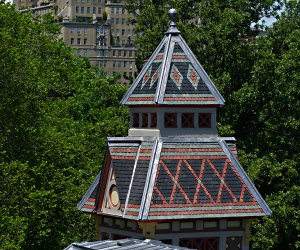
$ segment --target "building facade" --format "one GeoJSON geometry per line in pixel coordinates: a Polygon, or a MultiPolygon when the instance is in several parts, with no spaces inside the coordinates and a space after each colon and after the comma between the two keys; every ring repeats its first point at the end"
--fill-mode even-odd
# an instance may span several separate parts
{"type": "MultiPolygon", "coordinates": [[[[120,103],[130,107],[130,128],[127,137],[115,137],[107,139],[106,157],[101,171],[77,207],[79,210],[92,214],[96,221],[97,234],[100,240],[109,239],[113,240],[132,237],[138,239],[154,239],[169,244],[201,250],[249,250],[250,224],[253,219],[270,215],[271,211],[238,161],[235,139],[231,137],[218,137],[216,109],[225,103],[223,98],[180,34],[173,21],[169,29],[120,103]]],[[[170,12],[173,17],[176,13],[173,8],[170,12]]]]}
{"type": "Polygon", "coordinates": [[[104,69],[108,75],[113,75],[119,73],[121,76],[120,82],[125,84],[131,82],[135,77],[137,70],[135,64],[135,56],[134,35],[133,26],[130,21],[130,15],[125,8],[124,1],[84,0],[57,0],[53,1],[33,0],[14,0],[17,9],[23,11],[31,10],[34,15],[42,15],[51,13],[61,26],[61,37],[67,45],[75,49],[75,54],[82,57],[87,57],[92,64],[104,69]]]}

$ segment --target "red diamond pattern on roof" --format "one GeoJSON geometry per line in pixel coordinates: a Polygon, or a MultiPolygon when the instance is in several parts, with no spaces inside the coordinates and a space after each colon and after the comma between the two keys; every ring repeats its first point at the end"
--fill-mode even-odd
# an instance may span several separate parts
{"type": "Polygon", "coordinates": [[[171,79],[172,79],[180,91],[181,88],[181,84],[183,80],[183,76],[182,75],[176,66],[173,63],[172,68],[170,74],[171,79]]]}
{"type": "Polygon", "coordinates": [[[146,73],[143,78],[141,88],[142,90],[143,88],[149,79],[151,75],[152,65],[151,65],[146,73]]]}
{"type": "Polygon", "coordinates": [[[152,87],[154,83],[158,80],[159,74],[161,68],[161,64],[157,69],[153,75],[151,79],[150,88],[152,87]]]}
{"type": "MultiPolygon", "coordinates": [[[[174,201],[174,196],[177,191],[181,194],[184,199],[186,204],[195,204],[209,203],[212,205],[221,205],[223,196],[227,196],[226,198],[231,203],[238,205],[241,205],[245,202],[243,201],[245,190],[249,191],[236,171],[235,172],[233,166],[228,159],[225,159],[221,175],[214,165],[210,159],[202,159],[201,165],[196,168],[200,168],[200,173],[196,174],[195,166],[191,166],[187,160],[177,160],[176,174],[172,174],[167,165],[163,160],[161,160],[158,168],[157,177],[158,179],[162,171],[165,171],[169,177],[169,181],[173,182],[171,194],[167,196],[163,194],[166,193],[165,190],[161,190],[159,186],[155,183],[154,191],[161,199],[161,203],[166,204],[176,204],[176,201],[174,201]],[[179,180],[183,168],[187,168],[196,181],[197,185],[194,191],[193,199],[189,198],[187,194],[179,180]],[[206,169],[206,172],[208,168],[210,168],[219,181],[217,190],[217,194],[211,194],[209,190],[206,186],[211,183],[204,183],[204,176],[203,174],[206,169]],[[226,174],[228,169],[232,169],[234,173],[239,181],[241,185],[239,198],[238,199],[232,191],[230,184],[226,183],[226,174]],[[203,199],[199,201],[199,193],[202,188],[207,199],[204,201],[203,199]],[[214,195],[217,198],[213,198],[214,195]]],[[[256,204],[255,198],[251,196],[251,201],[249,202],[256,204]]],[[[237,184],[234,184],[235,189],[237,184]]]]}
{"type": "Polygon", "coordinates": [[[196,71],[190,63],[189,66],[187,74],[187,78],[191,83],[195,89],[196,90],[200,80],[200,78],[196,71]]]}

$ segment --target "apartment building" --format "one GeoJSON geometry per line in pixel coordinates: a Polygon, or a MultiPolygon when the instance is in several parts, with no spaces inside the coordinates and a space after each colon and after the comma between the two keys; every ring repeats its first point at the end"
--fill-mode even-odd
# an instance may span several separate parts
{"type": "Polygon", "coordinates": [[[119,82],[125,84],[130,82],[134,77],[137,70],[135,64],[135,51],[133,26],[130,21],[130,15],[125,8],[124,0],[115,1],[95,0],[57,0],[44,2],[46,0],[14,0],[17,9],[25,12],[31,10],[34,15],[43,15],[47,13],[51,13],[61,26],[61,36],[65,43],[71,47],[76,49],[74,53],[83,57],[88,57],[92,64],[104,69],[108,75],[112,75],[120,73],[122,77],[119,82]]]}

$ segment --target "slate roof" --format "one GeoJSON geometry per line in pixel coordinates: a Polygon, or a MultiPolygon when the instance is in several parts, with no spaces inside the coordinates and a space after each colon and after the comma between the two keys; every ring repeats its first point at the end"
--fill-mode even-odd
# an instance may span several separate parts
{"type": "Polygon", "coordinates": [[[106,240],[93,242],[89,242],[73,243],[64,250],[75,250],[90,249],[94,250],[107,249],[113,250],[116,249],[121,250],[130,249],[141,250],[145,249],[160,250],[188,250],[191,248],[188,248],[176,246],[164,244],[161,242],[156,240],[152,240],[146,239],[147,240],[131,239],[125,239],[121,240],[106,240]]]}
{"type": "MultiPolygon", "coordinates": [[[[108,145],[110,156],[110,162],[105,163],[105,167],[114,168],[122,211],[122,217],[137,220],[149,220],[195,218],[256,217],[270,215],[271,211],[254,186],[236,158],[236,148],[233,142],[233,138],[201,138],[163,137],[159,138],[151,137],[127,137],[123,138],[108,138],[108,145]]],[[[96,191],[104,188],[94,183],[85,197],[86,203],[81,202],[77,209],[88,212],[86,208],[96,191]]],[[[101,213],[100,209],[95,209],[93,213],[101,213]]]]}
{"type": "Polygon", "coordinates": [[[171,26],[163,39],[157,48],[143,68],[122,100],[121,103],[127,105],[152,105],[156,104],[171,105],[224,105],[224,100],[203,68],[180,34],[177,28],[171,26]]]}

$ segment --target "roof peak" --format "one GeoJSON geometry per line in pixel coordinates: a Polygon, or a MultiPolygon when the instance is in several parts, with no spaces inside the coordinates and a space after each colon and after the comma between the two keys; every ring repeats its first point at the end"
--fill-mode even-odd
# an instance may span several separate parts
{"type": "Polygon", "coordinates": [[[177,28],[175,22],[175,18],[177,14],[177,11],[173,8],[171,8],[168,12],[169,16],[170,14],[171,19],[170,26],[168,30],[165,34],[179,34],[180,32],[177,28]]]}

